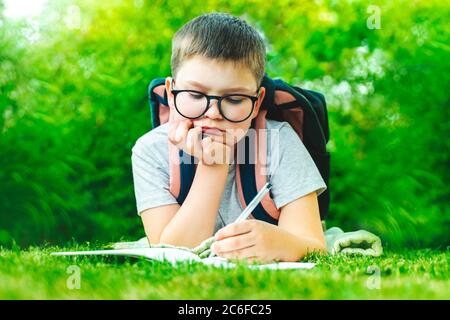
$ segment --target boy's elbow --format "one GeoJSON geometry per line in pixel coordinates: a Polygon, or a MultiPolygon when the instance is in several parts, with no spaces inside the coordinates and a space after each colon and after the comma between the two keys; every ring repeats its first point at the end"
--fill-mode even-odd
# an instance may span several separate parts
{"type": "Polygon", "coordinates": [[[326,255],[328,254],[328,250],[326,244],[321,241],[317,240],[312,243],[311,244],[308,248],[307,253],[316,253],[324,255],[326,255]]]}
{"type": "Polygon", "coordinates": [[[318,246],[316,252],[320,254],[326,255],[328,254],[328,250],[325,244],[322,244],[318,246]]]}
{"type": "Polygon", "coordinates": [[[319,240],[318,241],[316,247],[316,252],[320,254],[328,254],[328,249],[326,245],[325,238],[323,237],[319,240]]]}

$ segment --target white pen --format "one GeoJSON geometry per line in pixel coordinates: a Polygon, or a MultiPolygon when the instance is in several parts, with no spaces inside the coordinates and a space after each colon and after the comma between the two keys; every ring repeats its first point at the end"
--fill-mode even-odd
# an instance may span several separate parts
{"type": "MultiPolygon", "coordinates": [[[[272,186],[268,181],[261,189],[249,204],[242,212],[234,222],[234,223],[242,221],[248,218],[248,217],[253,211],[264,197],[270,190],[272,186]]],[[[214,257],[215,255],[216,254],[211,251],[211,253],[208,257],[214,257]]]]}

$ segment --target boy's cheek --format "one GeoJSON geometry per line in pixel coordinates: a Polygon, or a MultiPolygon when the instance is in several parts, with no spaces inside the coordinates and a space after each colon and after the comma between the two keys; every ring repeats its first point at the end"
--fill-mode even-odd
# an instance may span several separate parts
{"type": "Polygon", "coordinates": [[[168,101],[170,110],[170,113],[173,120],[179,121],[183,120],[187,120],[188,119],[184,117],[180,114],[179,114],[174,105],[173,100],[169,99],[168,101]]]}

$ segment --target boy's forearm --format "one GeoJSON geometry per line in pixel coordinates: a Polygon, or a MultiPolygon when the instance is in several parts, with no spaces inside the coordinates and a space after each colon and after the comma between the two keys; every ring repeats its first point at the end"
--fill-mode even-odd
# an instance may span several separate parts
{"type": "Polygon", "coordinates": [[[225,187],[228,171],[228,165],[219,165],[209,166],[201,163],[198,163],[196,173],[192,185],[186,198],[179,210],[162,232],[160,239],[160,243],[166,243],[178,246],[195,247],[205,239],[212,236],[214,229],[221,198],[225,187]]]}
{"type": "Polygon", "coordinates": [[[308,237],[299,237],[291,233],[286,230],[280,228],[280,232],[278,234],[278,238],[281,250],[278,259],[281,261],[298,261],[302,259],[306,254],[314,251],[316,252],[327,253],[326,246],[318,240],[308,237]]]}

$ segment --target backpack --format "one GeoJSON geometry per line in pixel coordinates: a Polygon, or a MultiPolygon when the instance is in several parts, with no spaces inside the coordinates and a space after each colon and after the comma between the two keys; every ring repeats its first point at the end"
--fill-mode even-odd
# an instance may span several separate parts
{"type": "MultiPolygon", "coordinates": [[[[257,129],[264,128],[266,119],[288,122],[302,141],[316,165],[328,188],[318,197],[321,220],[324,222],[328,214],[330,199],[329,179],[330,171],[330,153],[326,151],[326,145],[329,140],[329,130],[327,109],[325,99],[321,93],[290,85],[280,79],[272,79],[265,74],[261,86],[265,87],[266,93],[258,114],[251,122],[251,128],[257,129]]],[[[185,153],[169,142],[170,191],[181,206],[188,193],[195,175],[196,164],[193,157],[185,153]],[[184,156],[192,157],[190,162],[180,161],[184,156]]],[[[262,175],[258,163],[254,164],[242,163],[244,164],[236,164],[236,181],[241,204],[244,209],[267,181],[267,176],[262,175]]],[[[155,128],[171,119],[165,87],[165,78],[156,78],[149,84],[148,91],[152,127],[155,128]]],[[[277,225],[280,211],[276,207],[269,191],[249,217],[262,220],[277,225]]],[[[239,143],[245,143],[245,160],[249,157],[249,143],[245,136],[239,143]]],[[[265,143],[263,143],[263,156],[265,157],[265,143]]]]}

